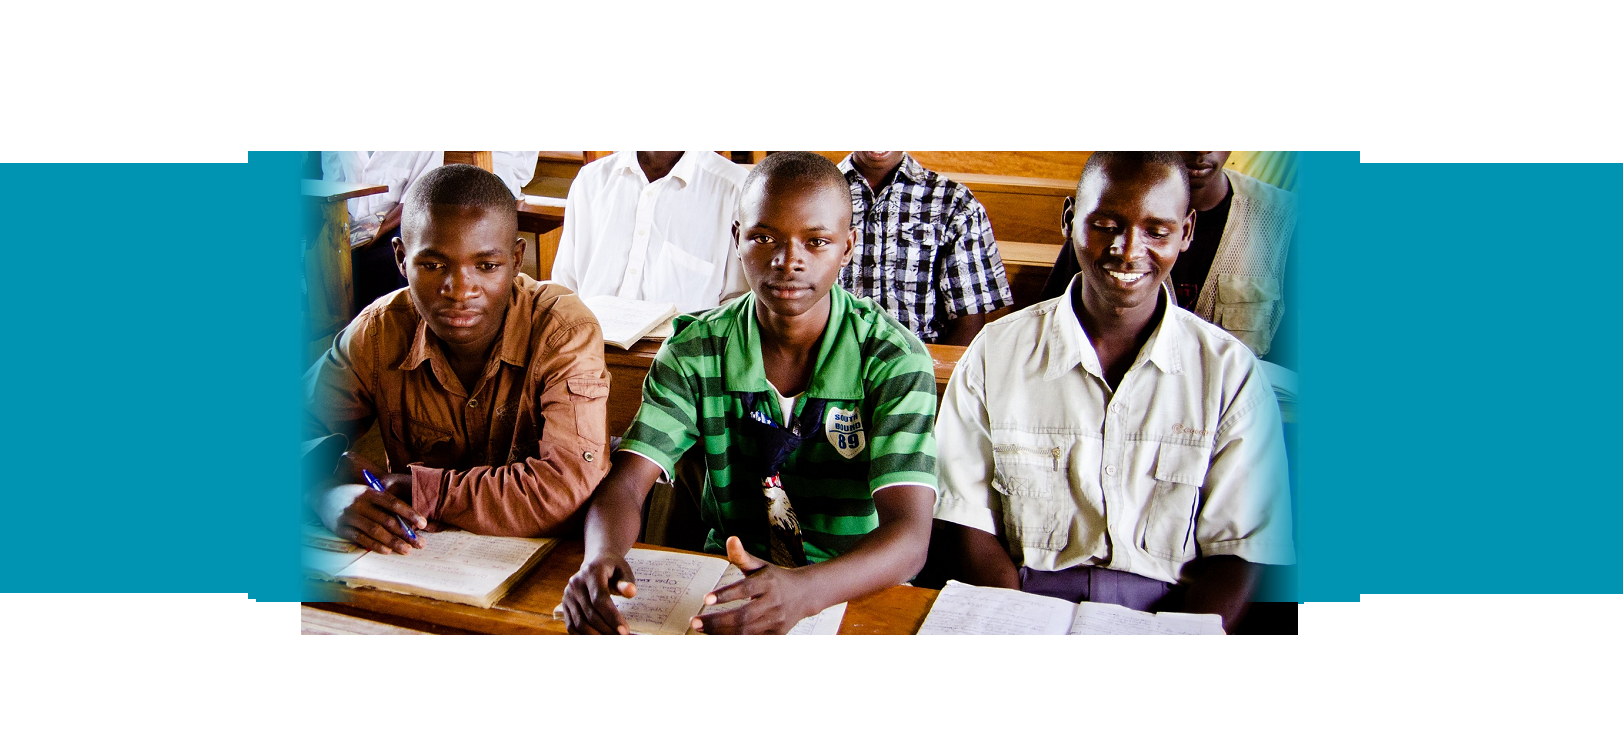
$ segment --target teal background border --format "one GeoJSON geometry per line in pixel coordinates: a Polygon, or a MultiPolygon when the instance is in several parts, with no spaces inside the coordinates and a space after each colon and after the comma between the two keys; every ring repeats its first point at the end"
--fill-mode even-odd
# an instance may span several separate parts
{"type": "MultiPolygon", "coordinates": [[[[1359,164],[1357,153],[1302,153],[1300,171],[1301,212],[1293,306],[1302,395],[1296,453],[1297,599],[1346,602],[1367,593],[1619,593],[1624,590],[1624,510],[1620,494],[1621,430],[1621,165],[1359,164]]],[[[223,592],[280,602],[301,598],[297,550],[301,329],[299,153],[252,153],[246,165],[0,165],[0,204],[9,274],[6,453],[14,479],[4,497],[17,532],[0,551],[0,592],[223,592]]]]}

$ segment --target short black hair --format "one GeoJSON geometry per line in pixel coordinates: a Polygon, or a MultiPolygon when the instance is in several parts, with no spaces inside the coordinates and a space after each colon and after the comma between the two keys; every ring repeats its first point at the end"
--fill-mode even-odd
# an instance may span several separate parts
{"type": "Polygon", "coordinates": [[[1092,173],[1104,169],[1107,164],[1137,167],[1140,168],[1152,165],[1159,165],[1171,168],[1179,175],[1187,193],[1190,191],[1190,180],[1189,169],[1180,153],[1172,151],[1146,151],[1142,152],[1122,151],[1095,151],[1088,157],[1078,181],[1077,192],[1081,191],[1083,180],[1092,173]]]}
{"type": "Polygon", "coordinates": [[[764,181],[770,186],[783,186],[800,184],[823,185],[840,192],[849,198],[850,187],[846,177],[835,163],[822,155],[813,152],[797,151],[783,151],[770,154],[752,169],[741,188],[740,197],[741,204],[756,184],[764,181]]]}
{"type": "Polygon", "coordinates": [[[426,219],[431,205],[446,205],[479,207],[507,215],[517,225],[516,199],[499,177],[476,166],[465,164],[448,164],[427,172],[408,189],[402,201],[402,234],[410,228],[414,232],[426,219]]]}

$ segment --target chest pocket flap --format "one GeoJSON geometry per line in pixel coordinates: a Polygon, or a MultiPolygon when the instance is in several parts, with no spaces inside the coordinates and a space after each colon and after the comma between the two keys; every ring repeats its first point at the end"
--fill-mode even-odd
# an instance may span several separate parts
{"type": "Polygon", "coordinates": [[[1210,450],[1204,447],[1178,444],[1162,443],[1159,448],[1154,474],[1157,480],[1200,487],[1204,482],[1210,460],[1210,450]]]}
{"type": "Polygon", "coordinates": [[[1146,508],[1146,514],[1141,523],[1141,545],[1147,552],[1166,559],[1181,560],[1190,557],[1194,532],[1195,510],[1200,487],[1204,483],[1210,460],[1210,450],[1204,447],[1162,442],[1159,447],[1153,474],[1156,480],[1153,503],[1146,508]]]}

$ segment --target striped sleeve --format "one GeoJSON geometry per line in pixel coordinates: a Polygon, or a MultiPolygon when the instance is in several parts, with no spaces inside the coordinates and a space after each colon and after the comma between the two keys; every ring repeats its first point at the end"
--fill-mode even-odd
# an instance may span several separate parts
{"type": "Polygon", "coordinates": [[[668,340],[658,353],[642,388],[642,404],[619,448],[645,457],[659,465],[668,479],[673,477],[675,462],[699,440],[696,403],[699,380],[685,368],[673,341],[668,340]]]}
{"type": "Polygon", "coordinates": [[[870,341],[865,358],[867,364],[865,408],[871,423],[869,454],[869,489],[871,494],[882,487],[901,484],[915,484],[937,489],[936,447],[933,428],[936,408],[936,387],[933,362],[926,348],[915,336],[897,327],[870,341]]]}

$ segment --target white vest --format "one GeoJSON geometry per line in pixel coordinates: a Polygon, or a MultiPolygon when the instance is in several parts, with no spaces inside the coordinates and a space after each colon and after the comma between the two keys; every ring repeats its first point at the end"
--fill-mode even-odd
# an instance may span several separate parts
{"type": "Polygon", "coordinates": [[[1227,219],[1212,266],[1196,302],[1194,313],[1229,332],[1260,356],[1266,354],[1283,317],[1283,291],[1287,253],[1294,232],[1296,216],[1296,197],[1291,193],[1237,172],[1225,168],[1233,193],[1227,219]]]}

